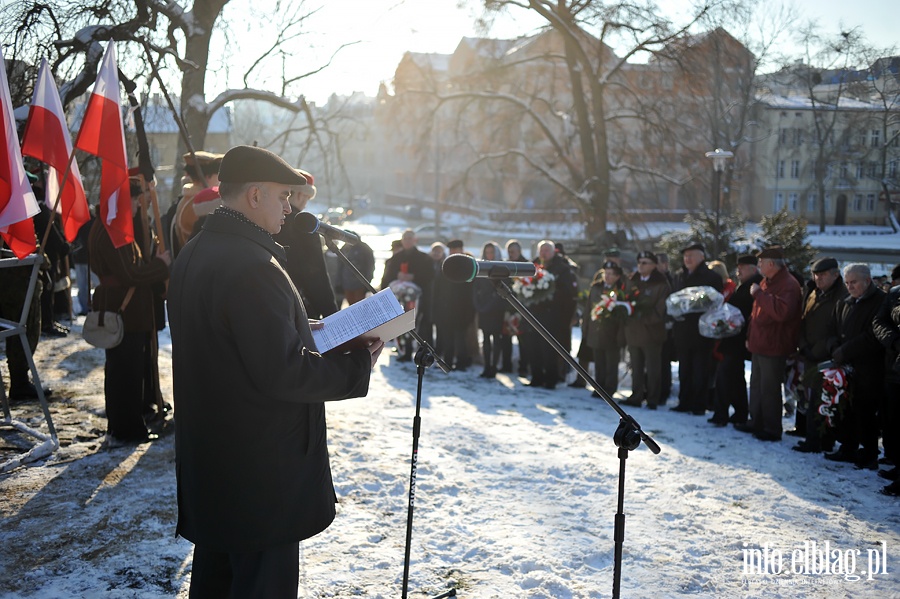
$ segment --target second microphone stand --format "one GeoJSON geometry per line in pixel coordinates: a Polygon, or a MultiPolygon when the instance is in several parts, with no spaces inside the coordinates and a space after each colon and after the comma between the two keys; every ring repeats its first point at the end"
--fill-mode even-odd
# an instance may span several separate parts
{"type": "Polygon", "coordinates": [[[628,452],[636,449],[643,440],[652,452],[657,455],[661,449],[654,440],[641,430],[640,425],[615,402],[610,396],[551,334],[513,293],[505,280],[508,275],[490,277],[498,294],[516,309],[519,313],[555,350],[571,366],[575,369],[621,418],[613,437],[614,442],[618,449],[619,465],[617,508],[614,526],[614,562],[613,599],[619,599],[620,589],[625,526],[624,503],[625,481],[625,469],[628,452]]]}
{"type": "MultiPolygon", "coordinates": [[[[419,346],[415,356],[415,363],[417,367],[417,387],[415,412],[413,424],[413,432],[411,466],[409,488],[403,577],[402,582],[402,599],[407,599],[411,556],[412,526],[413,522],[417,473],[418,449],[421,426],[421,420],[420,416],[424,375],[426,369],[434,363],[445,373],[450,373],[450,368],[434,349],[414,328],[409,333],[418,342],[419,346]]],[[[378,292],[370,282],[342,252],[336,245],[333,239],[323,235],[327,248],[338,256],[341,261],[351,270],[360,282],[373,294],[378,292]]],[[[456,596],[455,588],[432,599],[443,599],[456,596]]]]}

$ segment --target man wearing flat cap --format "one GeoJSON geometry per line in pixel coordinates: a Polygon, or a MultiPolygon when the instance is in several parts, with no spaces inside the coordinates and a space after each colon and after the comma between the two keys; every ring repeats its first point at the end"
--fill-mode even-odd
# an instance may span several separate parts
{"type": "Polygon", "coordinates": [[[801,291],[799,283],[787,269],[783,247],[773,246],[764,250],[758,255],[760,272],[765,277],[761,283],[751,285],[750,292],[754,299],[747,335],[747,348],[752,353],[749,399],[750,421],[743,425],[734,425],[737,430],[753,433],[756,438],[763,441],[779,441],[782,436],[782,423],[783,403],[782,392],[787,358],[796,351],[799,331],[801,308],[801,291]]]}
{"type": "MultiPolygon", "coordinates": [[[[824,257],[814,262],[811,268],[814,286],[805,296],[802,301],[802,312],[798,343],[798,354],[804,365],[804,372],[812,372],[818,370],[818,364],[831,358],[826,344],[829,337],[829,328],[836,305],[848,295],[837,260],[831,257],[824,257]]],[[[818,408],[821,402],[822,387],[821,377],[810,378],[806,386],[808,405],[804,422],[797,421],[798,428],[803,424],[806,438],[795,445],[792,450],[807,453],[815,453],[831,450],[834,442],[833,436],[830,431],[826,433],[818,408]]]]}
{"type": "MultiPolygon", "coordinates": [[[[699,322],[700,314],[686,314],[683,320],[675,322],[673,328],[677,357],[679,362],[679,404],[671,409],[674,411],[704,416],[709,393],[709,386],[713,365],[714,340],[701,336],[699,332],[699,322]]],[[[705,261],[705,248],[700,242],[691,242],[682,249],[683,269],[676,277],[673,291],[678,291],[689,287],[708,286],[721,292],[724,286],[722,278],[708,267],[705,261]]]]}
{"type": "Polygon", "coordinates": [[[179,511],[177,533],[194,543],[191,597],[297,597],[299,541],[323,531],[335,517],[335,498],[326,443],[325,402],[366,395],[371,370],[384,345],[380,340],[347,352],[318,353],[304,307],[285,270],[285,251],[270,237],[279,232],[290,210],[291,187],[305,184],[305,179],[278,156],[259,147],[237,146],[224,155],[219,175],[222,206],[207,218],[199,234],[187,243],[173,264],[168,296],[172,338],[176,433],[176,468],[179,511]]]}

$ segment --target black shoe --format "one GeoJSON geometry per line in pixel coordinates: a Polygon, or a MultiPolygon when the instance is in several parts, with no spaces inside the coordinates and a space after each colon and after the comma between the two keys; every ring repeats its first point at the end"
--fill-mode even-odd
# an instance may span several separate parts
{"type": "Polygon", "coordinates": [[[571,388],[584,388],[586,387],[586,383],[583,378],[577,377],[573,382],[568,384],[567,386],[571,388]]]}
{"type": "Polygon", "coordinates": [[[619,405],[625,406],[636,407],[642,407],[643,401],[636,398],[629,398],[620,402],[619,401],[619,405]]]}
{"type": "Polygon", "coordinates": [[[845,451],[842,447],[836,451],[824,454],[825,459],[831,461],[849,463],[856,463],[856,451],[845,451]]]}
{"type": "Polygon", "coordinates": [[[544,388],[550,390],[555,390],[557,383],[553,382],[545,382],[543,385],[544,388]]]}
{"type": "Polygon", "coordinates": [[[884,495],[898,497],[896,496],[900,496],[900,481],[896,481],[882,488],[879,492],[884,495]]]}
{"type": "Polygon", "coordinates": [[[653,404],[647,404],[646,407],[648,410],[652,410],[654,411],[658,409],[657,405],[653,404]]]}
{"type": "Polygon", "coordinates": [[[42,335],[49,337],[53,337],[58,338],[67,337],[68,333],[54,327],[46,327],[42,329],[42,335]]]}
{"type": "Polygon", "coordinates": [[[604,397],[595,391],[591,391],[591,397],[595,397],[599,399],[599,398],[604,397]]]}
{"type": "Polygon", "coordinates": [[[154,441],[159,439],[159,435],[148,431],[142,435],[124,437],[120,437],[113,435],[107,435],[107,446],[112,448],[137,445],[154,441]]]}
{"type": "Polygon", "coordinates": [[[784,434],[789,436],[805,438],[807,433],[796,428],[785,431],[784,430],[784,434]]]}
{"type": "Polygon", "coordinates": [[[893,481],[897,481],[900,477],[900,470],[895,466],[892,470],[879,470],[877,475],[885,479],[893,481]]]}
{"type": "Polygon", "coordinates": [[[892,466],[896,465],[894,460],[892,458],[888,457],[881,457],[883,458],[879,458],[878,463],[884,465],[892,465],[892,466]]]}
{"type": "Polygon", "coordinates": [[[756,429],[752,423],[748,421],[749,422],[738,423],[734,423],[734,427],[736,431],[747,433],[755,433],[756,429]]]}
{"type": "MultiPolygon", "coordinates": [[[[28,401],[38,399],[38,395],[37,390],[33,383],[29,382],[16,384],[11,385],[8,397],[9,401],[28,401]]],[[[49,399],[52,394],[52,389],[44,386],[43,391],[45,399],[49,399]]]]}
{"type": "Polygon", "coordinates": [[[810,443],[807,441],[801,441],[794,445],[791,449],[798,452],[805,453],[821,453],[824,451],[822,447],[816,444],[810,443]]]}
{"type": "Polygon", "coordinates": [[[772,442],[776,442],[781,441],[782,435],[768,432],[764,431],[757,431],[752,434],[755,438],[761,441],[772,442]]]}
{"type": "Polygon", "coordinates": [[[538,379],[534,379],[527,383],[526,382],[526,386],[533,387],[542,387],[544,386],[544,382],[542,380],[538,379]]]}
{"type": "Polygon", "coordinates": [[[707,419],[707,422],[717,427],[727,427],[728,423],[728,422],[723,420],[717,419],[715,417],[707,419]]]}
{"type": "Polygon", "coordinates": [[[878,471],[877,457],[871,458],[858,457],[854,462],[856,468],[862,470],[878,471]]]}
{"type": "Polygon", "coordinates": [[[512,373],[512,366],[503,366],[497,370],[498,373],[503,373],[505,374],[512,373]]]}
{"type": "Polygon", "coordinates": [[[697,416],[705,416],[707,410],[705,409],[697,409],[699,410],[695,410],[691,411],[691,414],[697,416]]]}
{"type": "Polygon", "coordinates": [[[686,406],[682,404],[680,404],[670,408],[670,411],[685,413],[693,411],[692,410],[686,406]]]}

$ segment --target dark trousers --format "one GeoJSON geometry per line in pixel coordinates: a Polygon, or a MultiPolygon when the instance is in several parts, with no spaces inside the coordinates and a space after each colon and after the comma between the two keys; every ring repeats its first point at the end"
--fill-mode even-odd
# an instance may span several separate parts
{"type": "Polygon", "coordinates": [[[142,415],[144,409],[145,377],[147,370],[145,352],[149,351],[148,333],[140,332],[125,333],[121,343],[115,347],[105,350],[106,355],[104,388],[106,412],[108,423],[108,433],[120,439],[131,439],[143,437],[148,433],[142,415]]]}
{"type": "Polygon", "coordinates": [[[900,380],[886,380],[885,385],[885,395],[882,401],[879,420],[882,424],[883,445],[886,457],[894,461],[895,465],[900,465],[900,380]]]}
{"type": "Polygon", "coordinates": [[[559,381],[559,370],[557,364],[558,355],[552,346],[536,332],[526,334],[529,337],[527,345],[531,351],[528,359],[528,363],[531,369],[532,379],[531,383],[534,385],[556,385],[559,381]]]}
{"type": "Polygon", "coordinates": [[[699,413],[705,411],[712,363],[712,345],[704,345],[694,348],[689,348],[678,352],[679,370],[679,407],[690,411],[699,413]]]}
{"type": "Polygon", "coordinates": [[[501,345],[501,335],[497,334],[492,334],[482,331],[483,339],[483,359],[485,372],[491,372],[496,373],[497,363],[500,357],[501,345]]]}
{"type": "Polygon", "coordinates": [[[299,573],[299,541],[251,553],[228,553],[207,550],[200,546],[194,548],[189,598],[193,599],[296,599],[298,593],[299,573]]]}
{"type": "Polygon", "coordinates": [[[512,370],[512,336],[510,335],[501,334],[499,338],[499,343],[501,350],[501,370],[511,372],[512,370]]]}
{"type": "Polygon", "coordinates": [[[878,392],[882,388],[877,383],[873,385],[870,381],[861,382],[853,377],[861,376],[858,372],[851,375],[850,384],[851,400],[847,407],[842,420],[838,423],[837,437],[841,444],[841,449],[845,451],[859,450],[858,456],[860,460],[867,461],[877,458],[879,454],[878,442],[879,424],[877,417],[880,398],[878,392]]]}
{"type": "Polygon", "coordinates": [[[722,360],[717,364],[715,383],[715,404],[713,418],[720,423],[730,421],[738,423],[743,423],[747,421],[749,409],[747,385],[745,375],[745,366],[743,356],[735,355],[723,355],[722,360]],[[729,418],[729,410],[733,406],[734,414],[729,418]]]}
{"type": "Polygon", "coordinates": [[[751,363],[751,375],[749,397],[749,415],[755,430],[779,436],[782,434],[782,420],[783,408],[782,385],[785,378],[786,356],[764,356],[754,353],[751,363]]]}
{"type": "Polygon", "coordinates": [[[671,331],[667,332],[668,337],[661,350],[660,378],[661,384],[661,398],[660,403],[664,405],[671,394],[672,388],[672,369],[671,362],[675,361],[676,357],[675,347],[673,337],[671,331]]]}
{"type": "Polygon", "coordinates": [[[631,357],[632,375],[632,396],[635,401],[640,401],[646,398],[647,404],[653,406],[659,405],[661,400],[662,384],[660,375],[662,366],[661,360],[662,346],[629,346],[629,352],[631,357]]]}
{"type": "Polygon", "coordinates": [[[609,395],[613,395],[617,391],[618,385],[618,367],[621,351],[620,347],[606,348],[593,347],[592,350],[595,367],[595,380],[609,395]]]}

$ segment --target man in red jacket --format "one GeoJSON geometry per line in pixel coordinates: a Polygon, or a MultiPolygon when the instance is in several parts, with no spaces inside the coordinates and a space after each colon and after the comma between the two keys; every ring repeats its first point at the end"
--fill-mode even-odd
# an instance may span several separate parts
{"type": "Polygon", "coordinates": [[[765,441],[779,441],[782,436],[782,416],[783,404],[781,386],[784,380],[787,357],[796,351],[801,313],[801,290],[797,281],[787,270],[782,246],[772,246],[759,253],[759,269],[764,278],[761,284],[754,283],[749,290],[754,299],[747,336],[747,347],[752,355],[752,361],[749,400],[750,421],[746,425],[734,427],[745,432],[752,432],[757,439],[765,441]]]}

